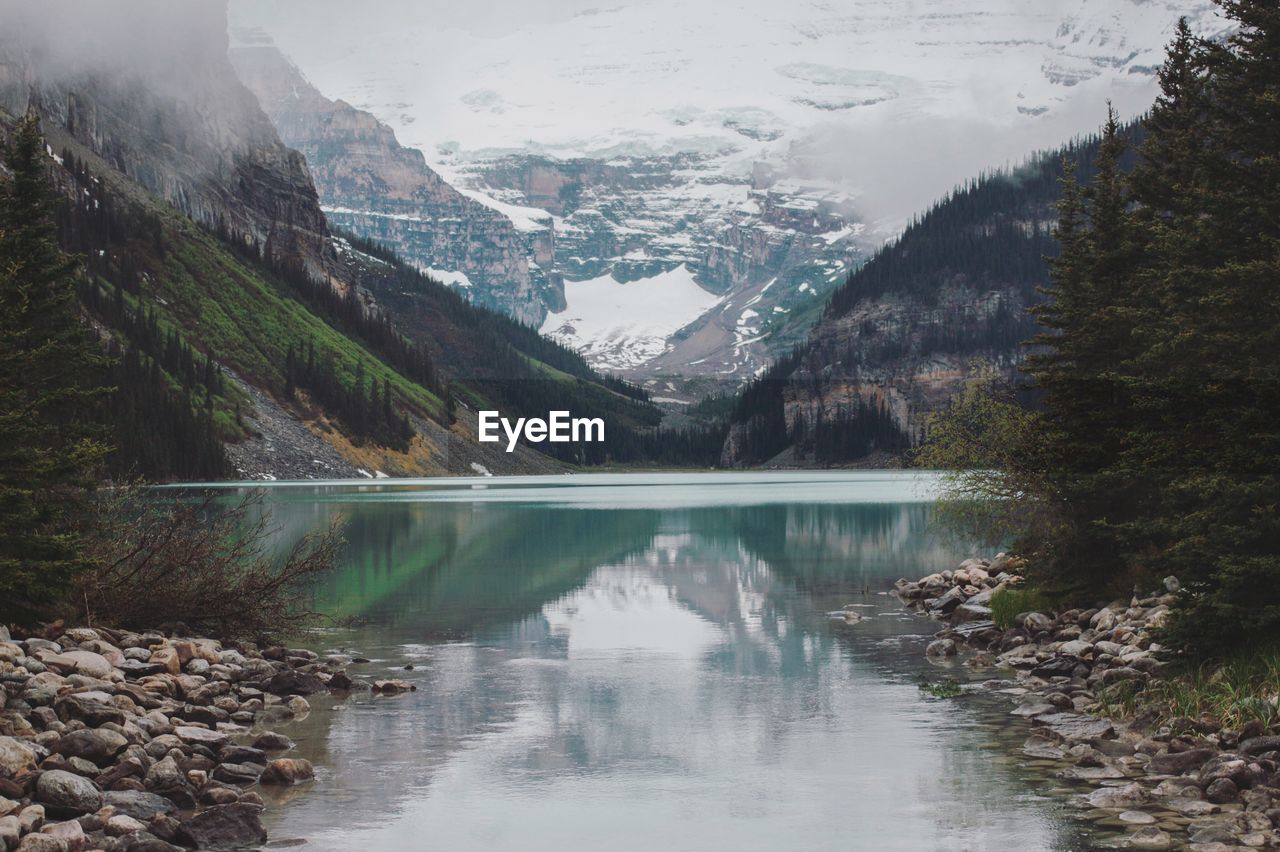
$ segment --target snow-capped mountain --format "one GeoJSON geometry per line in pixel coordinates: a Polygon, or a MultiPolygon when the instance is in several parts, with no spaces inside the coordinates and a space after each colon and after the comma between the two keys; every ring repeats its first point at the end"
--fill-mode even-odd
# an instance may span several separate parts
{"type": "Polygon", "coordinates": [[[595,364],[640,375],[701,373],[743,379],[801,332],[825,294],[857,260],[957,182],[1097,127],[1109,98],[1124,116],[1144,111],[1155,94],[1154,73],[1178,15],[1206,34],[1222,27],[1209,0],[876,0],[780,3],[775,0],[658,0],[598,7],[585,0],[499,0],[474,7],[401,1],[365,7],[335,0],[232,1],[233,23],[264,28],[321,92],[373,113],[458,189],[509,216],[522,230],[543,229],[554,242],[553,272],[564,275],[567,309],[544,314],[542,329],[583,348],[595,364]]]}

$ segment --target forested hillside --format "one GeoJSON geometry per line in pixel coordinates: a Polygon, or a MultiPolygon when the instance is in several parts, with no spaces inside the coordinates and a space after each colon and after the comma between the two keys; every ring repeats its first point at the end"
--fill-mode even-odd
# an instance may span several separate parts
{"type": "MultiPolygon", "coordinates": [[[[1060,195],[1064,162],[1071,162],[1084,175],[1092,174],[1100,142],[1093,136],[1038,155],[1018,169],[981,176],[958,188],[912,222],[899,239],[885,246],[836,289],[807,341],[751,383],[739,397],[724,454],[726,465],[761,464],[787,450],[781,461],[800,464],[847,464],[872,455],[883,461],[918,442],[929,413],[949,401],[980,362],[1009,377],[1026,354],[1024,343],[1036,333],[1036,323],[1028,309],[1043,300],[1039,290],[1048,282],[1049,259],[1057,253],[1053,207],[1060,195]]],[[[1124,131],[1135,138],[1141,131],[1135,126],[1124,131]]]]}
{"type": "MultiPolygon", "coordinates": [[[[103,383],[114,390],[99,401],[99,416],[114,435],[110,472],[160,480],[248,476],[336,476],[474,471],[473,463],[494,471],[531,472],[557,469],[555,460],[523,448],[512,454],[475,442],[475,408],[498,408],[514,416],[544,416],[551,408],[568,408],[577,416],[607,418],[608,441],[585,452],[543,443],[563,461],[586,463],[639,459],[650,447],[671,445],[653,432],[661,417],[638,388],[593,372],[576,354],[512,320],[469,305],[453,292],[372,245],[330,235],[303,160],[280,143],[270,123],[229,67],[222,13],[187,17],[160,4],[143,4],[124,13],[171,23],[182,44],[146,44],[134,55],[96,43],[91,10],[65,31],[52,32],[48,17],[16,10],[0,44],[0,137],[9,138],[25,113],[37,119],[44,175],[60,200],[54,210],[60,244],[81,263],[79,297],[98,328],[110,364],[103,383]],[[154,66],[182,52],[185,59],[166,80],[154,66]]],[[[103,37],[123,32],[114,19],[103,37]]]]}

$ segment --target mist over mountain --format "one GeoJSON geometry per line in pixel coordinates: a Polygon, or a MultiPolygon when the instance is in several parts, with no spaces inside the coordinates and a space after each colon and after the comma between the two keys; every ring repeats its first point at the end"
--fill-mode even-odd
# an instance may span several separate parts
{"type": "Polygon", "coordinates": [[[370,15],[345,3],[232,3],[235,24],[262,27],[319,91],[373,114],[460,191],[487,203],[554,245],[552,272],[565,278],[565,308],[546,300],[542,329],[581,349],[597,364],[645,379],[697,374],[737,383],[802,337],[823,298],[859,263],[917,212],[971,175],[1022,160],[1095,127],[1108,98],[1126,118],[1147,109],[1154,94],[1154,70],[1179,14],[1204,34],[1222,29],[1208,0],[1025,3],[875,2],[844,8],[824,3],[698,3],[652,1],[607,7],[575,2],[489,3],[445,9],[406,3],[386,4],[370,15]],[[668,306],[664,324],[603,321],[637,301],[630,288],[670,283],[674,274],[684,283],[658,297],[668,306]]]}

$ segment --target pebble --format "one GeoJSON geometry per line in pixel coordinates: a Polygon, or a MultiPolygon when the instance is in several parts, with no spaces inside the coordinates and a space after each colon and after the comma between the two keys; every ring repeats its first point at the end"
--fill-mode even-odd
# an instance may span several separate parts
{"type": "Polygon", "coordinates": [[[346,671],[348,657],[322,659],[309,650],[276,648],[267,653],[252,646],[225,647],[213,640],[73,627],[51,638],[0,636],[0,707],[6,727],[0,738],[0,850],[78,852],[91,849],[172,850],[178,845],[225,848],[258,847],[267,841],[262,824],[263,797],[245,788],[258,783],[295,784],[316,778],[311,762],[282,755],[295,746],[287,735],[255,727],[267,719],[286,721],[303,717],[311,710],[305,695],[328,690],[371,689],[387,692],[411,691],[414,685],[398,680],[371,682],[354,679],[346,671]]]}

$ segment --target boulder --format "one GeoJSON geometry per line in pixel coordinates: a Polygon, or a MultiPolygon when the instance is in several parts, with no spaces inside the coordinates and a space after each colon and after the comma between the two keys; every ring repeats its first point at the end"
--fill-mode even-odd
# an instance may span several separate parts
{"type": "Polygon", "coordinates": [[[261,808],[248,803],[236,803],[209,807],[183,823],[179,831],[179,836],[185,843],[198,848],[233,848],[260,845],[266,841],[267,834],[260,820],[261,808]]]}
{"type": "Polygon", "coordinates": [[[109,702],[109,696],[94,697],[87,693],[64,696],[54,702],[54,709],[59,719],[65,722],[74,719],[84,722],[88,727],[97,727],[110,722],[122,725],[126,719],[122,710],[109,702]]]}
{"type": "Polygon", "coordinates": [[[128,745],[128,740],[122,735],[108,728],[87,728],[69,733],[60,737],[54,747],[56,753],[69,757],[82,758],[103,766],[128,745]]]}
{"type": "Polygon", "coordinates": [[[1176,753],[1164,753],[1153,756],[1147,766],[1148,773],[1159,775],[1179,775],[1202,766],[1211,758],[1217,754],[1216,750],[1208,748],[1198,748],[1176,753]]]}
{"type": "Polygon", "coordinates": [[[230,738],[227,734],[211,729],[188,726],[176,726],[173,733],[185,743],[202,745],[216,749],[228,743],[230,738]]]}
{"type": "Polygon", "coordinates": [[[40,829],[42,834],[61,840],[65,843],[68,852],[80,852],[87,844],[87,839],[83,827],[80,822],[73,820],[47,824],[40,829]]]}
{"type": "Polygon", "coordinates": [[[1135,782],[1122,787],[1104,787],[1094,791],[1085,798],[1092,807],[1110,809],[1128,809],[1133,806],[1146,802],[1147,795],[1141,786],[1135,782]]]}
{"type": "Polygon", "coordinates": [[[1051,616],[1041,612],[1029,612],[1022,615],[1022,626],[1032,635],[1041,632],[1050,630],[1053,625],[1053,620],[1051,616]]]}
{"type": "Polygon", "coordinates": [[[73,817],[96,811],[102,806],[103,801],[102,792],[94,782],[73,773],[61,770],[42,772],[36,783],[35,798],[44,806],[48,813],[57,816],[73,817]]]}
{"type": "Polygon", "coordinates": [[[0,817],[0,850],[6,850],[16,848],[20,840],[21,834],[21,826],[17,816],[11,815],[0,817]]]}
{"type": "Polygon", "coordinates": [[[1280,751],[1280,736],[1256,736],[1242,741],[1238,749],[1241,754],[1251,756],[1265,753],[1271,751],[1280,751]]]}
{"type": "Polygon", "coordinates": [[[0,736],[0,778],[12,779],[33,771],[38,767],[38,758],[36,750],[23,740],[8,736],[0,736]]]}
{"type": "Polygon", "coordinates": [[[952,623],[957,624],[984,621],[990,621],[992,617],[991,607],[977,603],[971,598],[970,601],[960,605],[952,612],[952,623]]]}
{"type": "Polygon", "coordinates": [[[91,651],[79,650],[63,651],[62,657],[72,661],[74,665],[74,672],[95,678],[102,679],[108,678],[113,672],[113,665],[102,655],[91,651]]]}
{"type": "Polygon", "coordinates": [[[38,833],[34,833],[25,836],[17,848],[17,852],[72,852],[64,839],[38,833]]]}
{"type": "Polygon", "coordinates": [[[321,692],[326,689],[326,685],[317,675],[293,670],[287,670],[276,674],[266,681],[264,689],[268,692],[278,695],[307,695],[321,692]]]}
{"type": "MultiPolygon", "coordinates": [[[[934,657],[951,657],[956,655],[956,646],[953,640],[944,638],[936,640],[928,644],[925,652],[927,656],[934,657]]],[[[385,681],[375,681],[374,688],[378,691],[386,691],[381,685],[385,681]]]]}
{"type": "Polygon", "coordinates": [[[148,822],[157,814],[168,814],[176,810],[175,804],[163,797],[149,792],[127,790],[129,791],[108,791],[103,794],[104,803],[112,807],[117,814],[123,814],[143,822],[148,822]]]}
{"type": "Polygon", "coordinates": [[[964,593],[959,587],[953,587],[938,597],[926,601],[926,606],[932,614],[948,615],[966,601],[964,593]]]}
{"type": "Polygon", "coordinates": [[[1173,839],[1168,833],[1155,826],[1147,826],[1131,833],[1128,838],[1129,848],[1147,850],[1164,850],[1171,849],[1173,845],[1173,839]]]}
{"type": "Polygon", "coordinates": [[[270,731],[266,731],[259,735],[252,743],[253,748],[261,750],[265,752],[286,751],[294,747],[294,743],[286,736],[282,734],[270,731]]]}
{"type": "Polygon", "coordinates": [[[312,764],[304,759],[279,758],[271,761],[261,775],[258,782],[266,784],[289,785],[314,779],[314,769],[312,764]]]}
{"type": "Polygon", "coordinates": [[[1236,784],[1229,777],[1222,777],[1214,780],[1205,787],[1205,797],[1208,802],[1220,805],[1235,801],[1239,792],[1236,784]]]}
{"type": "Polygon", "coordinates": [[[123,814],[117,814],[107,820],[104,831],[107,835],[113,837],[119,837],[147,830],[146,824],[136,818],[123,814]]]}

